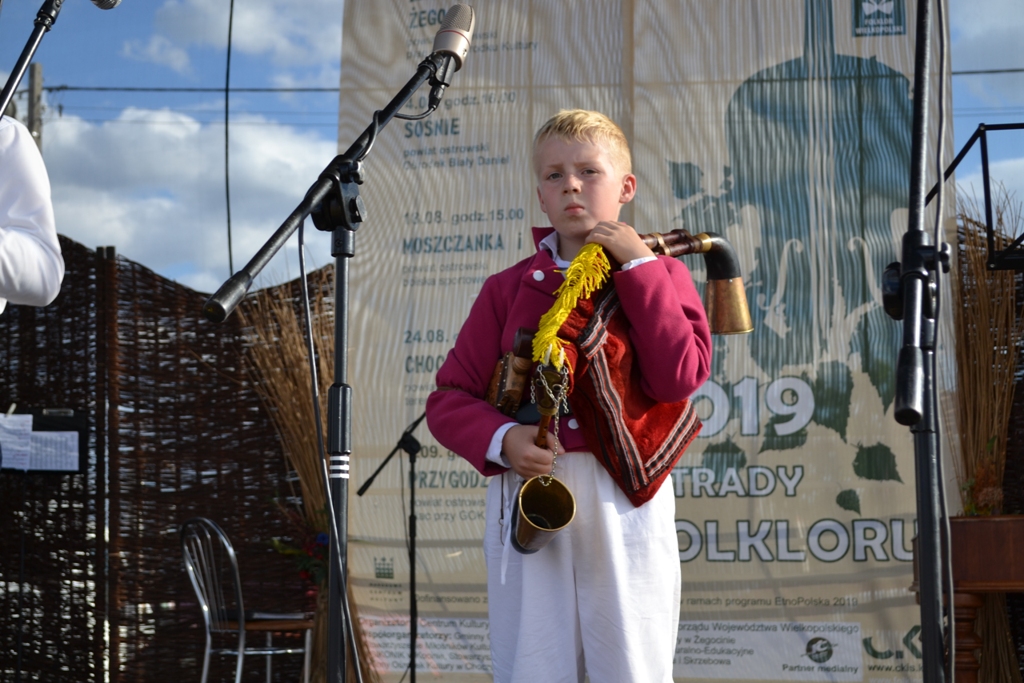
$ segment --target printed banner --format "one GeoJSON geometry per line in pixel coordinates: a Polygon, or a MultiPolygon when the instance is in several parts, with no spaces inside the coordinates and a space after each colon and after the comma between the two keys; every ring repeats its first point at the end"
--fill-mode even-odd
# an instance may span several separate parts
{"type": "MultiPolygon", "coordinates": [[[[910,591],[915,513],[913,450],[909,431],[893,420],[894,368],[902,328],[881,309],[880,274],[899,257],[909,191],[916,2],[912,0],[744,3],[700,0],[589,0],[585,3],[488,0],[473,4],[478,20],[470,54],[436,112],[420,120],[395,120],[379,132],[364,165],[366,214],[351,267],[349,363],[354,396],[352,490],[362,486],[420,415],[441,365],[486,277],[534,253],[529,227],[548,224],[538,205],[530,161],[532,133],[561,108],[599,109],[619,122],[632,142],[639,192],[622,217],[642,233],[684,229],[725,235],[739,254],[755,332],[715,338],[713,376],[694,398],[705,428],[672,473],[682,574],[681,627],[674,674],[677,680],[920,681],[919,610],[910,591]]],[[[362,496],[351,496],[350,517],[351,580],[377,668],[387,681],[400,681],[411,661],[410,586],[414,581],[418,616],[417,669],[440,681],[489,681],[486,578],[482,548],[485,478],[433,439],[423,424],[413,432],[423,448],[414,458],[401,451],[362,496]]],[[[410,78],[430,47],[447,8],[427,0],[346,4],[338,144],[345,150],[410,78]]],[[[700,257],[682,257],[702,290],[706,270],[700,257]]],[[[427,106],[425,88],[402,111],[415,116],[427,106]]]]}

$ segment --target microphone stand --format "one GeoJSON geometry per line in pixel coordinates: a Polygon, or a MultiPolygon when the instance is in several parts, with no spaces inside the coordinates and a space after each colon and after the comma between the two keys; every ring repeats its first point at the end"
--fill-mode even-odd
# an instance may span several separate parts
{"type": "Polygon", "coordinates": [[[938,453],[938,413],[935,398],[935,358],[937,331],[937,307],[936,290],[939,267],[946,273],[949,266],[949,249],[946,243],[937,248],[924,228],[925,212],[925,174],[927,166],[927,119],[929,108],[931,0],[920,0],[917,13],[910,196],[910,222],[902,242],[902,263],[891,264],[886,270],[883,283],[887,291],[886,311],[892,317],[903,322],[903,338],[897,361],[894,412],[896,422],[910,427],[914,439],[918,532],[919,574],[923,679],[925,683],[943,683],[945,679],[942,595],[941,521],[945,512],[941,504],[938,453]]]}
{"type": "Polygon", "coordinates": [[[421,449],[421,443],[411,434],[425,417],[425,411],[403,433],[395,447],[357,492],[357,496],[362,496],[394,455],[400,448],[409,455],[410,462],[409,477],[410,488],[409,539],[408,551],[409,557],[410,591],[410,683],[416,683],[416,647],[418,620],[418,612],[416,594],[416,522],[415,499],[415,468],[416,456],[421,449]]]}
{"type": "Polygon", "coordinates": [[[246,266],[231,277],[204,303],[203,314],[212,322],[222,322],[246,294],[254,279],[297,229],[307,215],[311,215],[316,229],[332,232],[332,254],[335,258],[335,318],[334,381],[328,393],[328,455],[330,470],[325,482],[331,503],[330,527],[332,551],[329,578],[328,654],[327,683],[346,683],[345,646],[350,645],[357,678],[361,676],[347,593],[348,506],[349,463],[352,450],[352,388],[347,384],[348,298],[349,260],[355,255],[355,232],[365,216],[365,208],[357,186],[363,182],[362,161],[368,153],[378,133],[401,109],[423,83],[436,80],[439,73],[446,76],[450,68],[450,57],[434,52],[420,63],[414,76],[382,110],[375,112],[373,122],[344,153],[338,155],[327,166],[299,204],[246,266]]]}
{"type": "Polygon", "coordinates": [[[45,0],[34,21],[35,26],[3,89],[0,93],[0,118],[2,118],[12,97],[41,41],[44,34],[48,32],[57,19],[63,0],[45,0]]]}

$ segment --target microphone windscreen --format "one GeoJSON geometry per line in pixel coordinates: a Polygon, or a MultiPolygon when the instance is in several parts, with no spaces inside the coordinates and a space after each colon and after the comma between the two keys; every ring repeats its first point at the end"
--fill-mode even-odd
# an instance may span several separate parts
{"type": "Polygon", "coordinates": [[[119,4],[121,0],[92,0],[93,4],[99,8],[104,10],[111,9],[115,7],[119,4]]]}
{"type": "Polygon", "coordinates": [[[450,8],[446,13],[441,25],[441,30],[450,29],[455,29],[472,34],[475,21],[474,11],[469,5],[457,4],[450,8]]]}

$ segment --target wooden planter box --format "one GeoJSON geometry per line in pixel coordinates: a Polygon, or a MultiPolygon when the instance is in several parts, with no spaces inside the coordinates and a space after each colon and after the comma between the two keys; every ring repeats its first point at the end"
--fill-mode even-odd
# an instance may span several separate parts
{"type": "MultiPolygon", "coordinates": [[[[956,655],[955,670],[958,683],[976,683],[979,666],[976,654],[982,643],[975,632],[975,622],[978,608],[983,604],[983,593],[1024,593],[1024,515],[1003,515],[999,516],[956,517],[950,518],[950,534],[951,538],[956,655]]],[[[914,547],[914,583],[910,589],[916,592],[918,588],[918,567],[915,538],[914,547]]]]}

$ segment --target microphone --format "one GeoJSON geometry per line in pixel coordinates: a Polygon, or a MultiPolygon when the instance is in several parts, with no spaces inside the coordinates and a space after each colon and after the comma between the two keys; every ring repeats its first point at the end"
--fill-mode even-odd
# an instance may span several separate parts
{"type": "Polygon", "coordinates": [[[475,17],[473,9],[469,5],[457,4],[448,10],[433,43],[433,53],[446,55],[455,61],[455,71],[461,69],[469,49],[475,25],[475,17]]]}
{"type": "Polygon", "coordinates": [[[101,9],[106,10],[111,9],[115,7],[119,4],[121,0],[91,0],[94,5],[101,9]]]}
{"type": "Polygon", "coordinates": [[[447,11],[433,43],[432,53],[426,60],[436,63],[437,67],[430,81],[432,87],[429,97],[429,105],[431,112],[439,105],[444,91],[451,83],[453,73],[461,69],[469,50],[472,36],[475,26],[475,11],[468,5],[458,4],[453,6],[447,11]]]}

